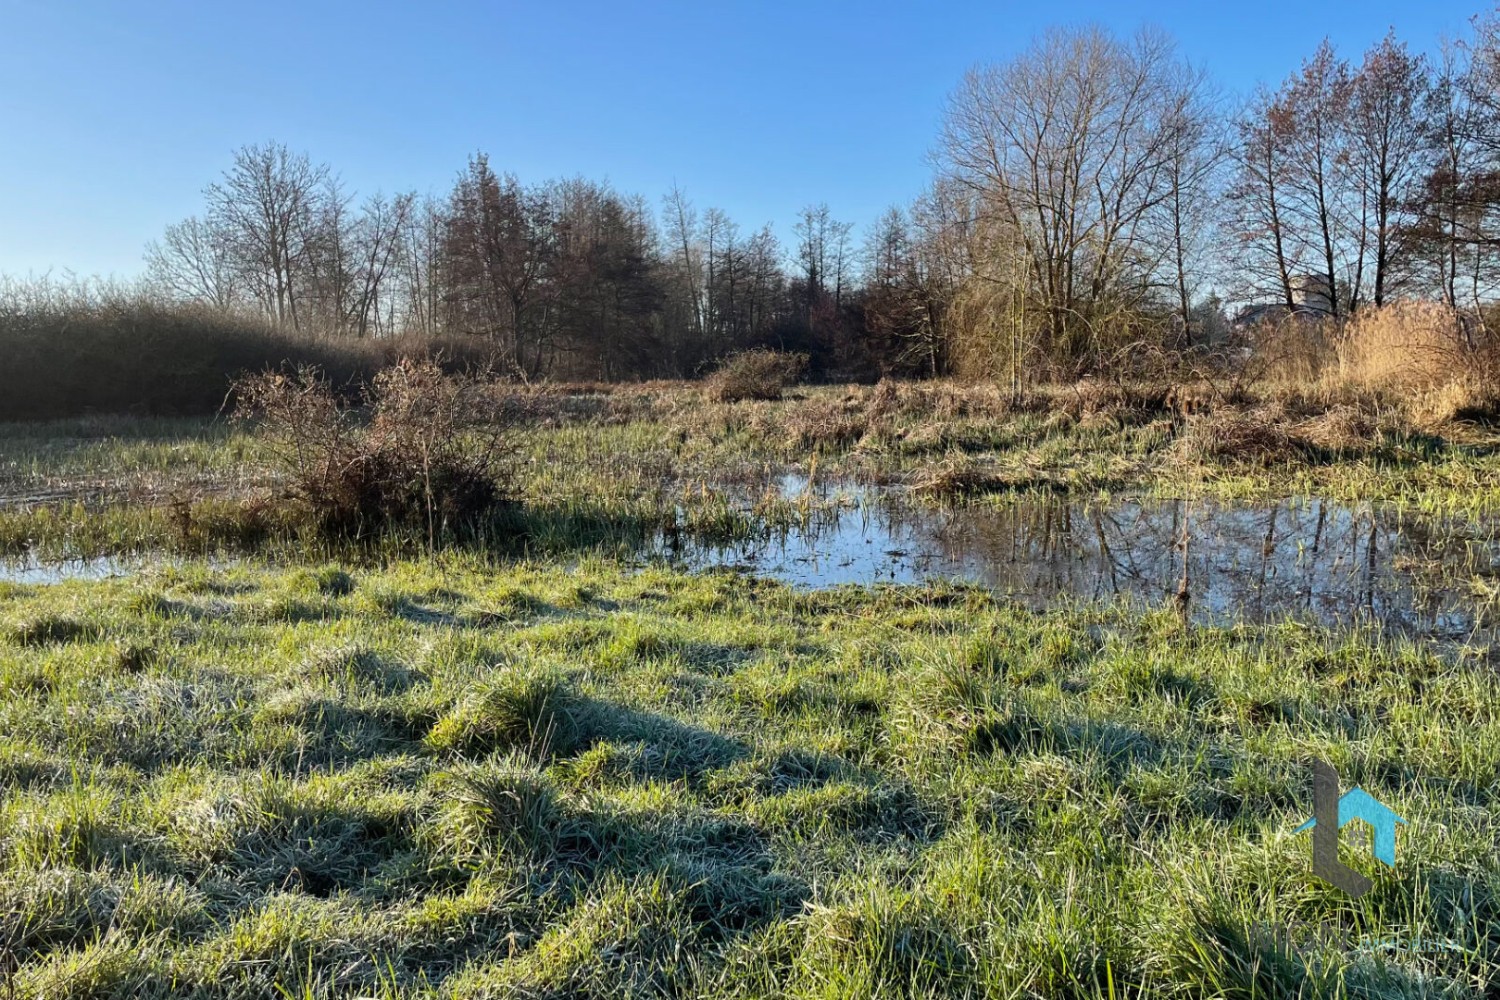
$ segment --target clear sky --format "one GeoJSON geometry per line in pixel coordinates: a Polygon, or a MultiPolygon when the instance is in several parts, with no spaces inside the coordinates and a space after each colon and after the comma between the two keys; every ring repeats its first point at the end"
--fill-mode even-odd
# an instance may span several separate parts
{"type": "Polygon", "coordinates": [[[1078,0],[851,3],[814,0],[692,3],[435,0],[421,4],[308,0],[0,0],[0,273],[136,275],[143,246],[168,223],[200,210],[202,188],[221,173],[238,145],[275,139],[331,165],[355,191],[445,191],[471,152],[484,149],[496,167],[530,181],[579,174],[657,202],[675,182],[702,208],[716,204],[747,229],[772,221],[785,242],[798,207],[826,200],[836,217],[863,226],[885,208],[921,192],[944,99],[969,65],[1008,58],[1047,25],[1098,22],[1125,33],[1147,23],[1164,28],[1232,94],[1282,79],[1326,36],[1353,58],[1392,27],[1419,51],[1461,31],[1482,0],[1260,0],[1227,4],[1204,0],[1078,0]]]}

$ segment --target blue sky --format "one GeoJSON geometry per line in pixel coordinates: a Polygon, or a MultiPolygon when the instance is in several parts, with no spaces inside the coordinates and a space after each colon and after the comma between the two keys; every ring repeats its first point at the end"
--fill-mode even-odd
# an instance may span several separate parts
{"type": "Polygon", "coordinates": [[[1047,25],[1097,22],[1127,33],[1146,23],[1164,28],[1232,94],[1282,79],[1327,35],[1352,58],[1393,28],[1415,48],[1426,52],[1484,8],[1474,0],[1340,0],[1217,4],[1211,0],[904,3],[763,2],[759,3],[499,2],[292,2],[0,0],[0,273],[137,274],[143,246],[167,224],[199,210],[202,188],[222,171],[237,146],[274,138],[330,164],[357,191],[446,190],[471,151],[486,150],[496,166],[530,180],[583,174],[656,201],[676,183],[702,208],[717,204],[747,229],[772,221],[785,240],[798,207],[826,200],[837,217],[863,226],[890,204],[907,201],[922,189],[944,99],[969,65],[1013,56],[1047,25]]]}

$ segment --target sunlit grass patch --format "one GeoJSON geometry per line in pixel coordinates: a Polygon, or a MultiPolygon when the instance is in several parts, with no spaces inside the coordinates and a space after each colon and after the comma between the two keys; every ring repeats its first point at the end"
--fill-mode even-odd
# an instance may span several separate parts
{"type": "Polygon", "coordinates": [[[948,586],[800,591],[734,574],[687,575],[657,566],[636,572],[599,558],[576,567],[460,559],[219,568],[188,562],[138,578],[30,586],[0,607],[4,623],[82,621],[95,631],[55,641],[0,640],[0,933],[13,941],[18,995],[662,995],[740,997],[860,995],[1244,995],[1245,990],[1356,988],[1381,996],[1496,983],[1500,920],[1494,775],[1500,767],[1500,680],[1489,657],[1358,629],[1333,631],[1298,624],[1196,628],[1167,610],[1111,605],[1031,612],[976,588],[948,586]],[[1306,840],[1291,835],[1311,802],[1305,759],[1317,753],[1406,817],[1394,870],[1345,850],[1377,886],[1356,903],[1310,878],[1306,840]],[[1254,934],[1263,923],[1328,921],[1369,944],[1381,934],[1453,941],[1441,957],[1368,947],[1349,956],[1303,940],[1274,969],[1254,934]]]}

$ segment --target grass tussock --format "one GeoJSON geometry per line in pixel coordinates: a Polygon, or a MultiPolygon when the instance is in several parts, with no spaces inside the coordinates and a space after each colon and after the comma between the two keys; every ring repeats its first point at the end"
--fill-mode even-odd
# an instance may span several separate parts
{"type": "Polygon", "coordinates": [[[1290,460],[1296,456],[1297,442],[1289,432],[1284,411],[1276,407],[1245,408],[1222,407],[1188,420],[1175,444],[1178,455],[1185,460],[1202,464],[1220,464],[1227,463],[1263,465],[1290,460]]]}
{"type": "Polygon", "coordinates": [[[911,488],[916,495],[941,500],[949,500],[1012,489],[1018,485],[1014,479],[1004,474],[969,463],[954,463],[926,472],[912,484],[911,488]]]}
{"type": "Polygon", "coordinates": [[[572,752],[585,737],[585,710],[564,680],[552,672],[504,672],[465,697],[460,706],[437,722],[427,736],[427,745],[437,751],[467,757],[483,756],[497,750],[517,749],[539,757],[572,752]]]}
{"type": "Polygon", "coordinates": [[[21,646],[35,647],[48,646],[90,641],[98,637],[98,629],[96,625],[68,615],[43,614],[32,617],[26,617],[6,628],[6,639],[21,646]]]}

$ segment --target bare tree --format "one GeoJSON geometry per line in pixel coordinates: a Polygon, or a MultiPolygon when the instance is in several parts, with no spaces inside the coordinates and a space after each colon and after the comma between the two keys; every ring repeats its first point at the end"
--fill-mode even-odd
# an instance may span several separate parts
{"type": "Polygon", "coordinates": [[[865,333],[873,344],[883,372],[935,376],[941,373],[940,310],[937,306],[936,292],[909,217],[900,208],[890,208],[866,235],[863,253],[864,261],[863,318],[865,333]]]}
{"type": "Polygon", "coordinates": [[[1185,65],[1178,66],[1180,77],[1169,89],[1171,105],[1163,118],[1162,144],[1169,195],[1160,214],[1168,253],[1170,277],[1175,294],[1182,347],[1191,347],[1193,343],[1198,286],[1211,267],[1208,257],[1213,252],[1213,235],[1220,231],[1222,170],[1230,148],[1215,92],[1205,71],[1185,65]]]}
{"type": "Polygon", "coordinates": [[[221,180],[206,188],[209,224],[222,239],[236,273],[270,317],[295,329],[300,327],[299,304],[309,274],[319,211],[319,193],[330,177],[327,166],[313,164],[305,154],[292,153],[282,144],[268,143],[243,147],[234,153],[233,163],[221,180]]]}
{"type": "Polygon", "coordinates": [[[356,221],[353,234],[353,251],[356,258],[353,267],[354,282],[352,299],[349,308],[352,328],[357,336],[363,337],[372,332],[380,334],[382,297],[386,289],[387,278],[398,258],[403,233],[407,230],[415,201],[414,193],[399,194],[389,199],[378,193],[366,200],[356,221]]]}
{"type": "Polygon", "coordinates": [[[1193,85],[1168,38],[1148,31],[1122,42],[1099,28],[1050,31],[1011,64],[974,68],[951,98],[944,121],[939,156],[945,175],[975,192],[978,206],[992,226],[1007,228],[1015,238],[991,246],[1017,245],[1026,265],[1021,273],[1040,319],[1040,351],[1049,358],[1086,365],[1100,358],[1106,335],[1131,335],[1141,318],[1160,305],[1153,301],[1171,248],[1161,240],[1158,219],[1171,194],[1174,117],[1183,105],[1181,87],[1193,85]]]}
{"type": "Polygon", "coordinates": [[[1232,150],[1233,177],[1227,191],[1228,215],[1226,220],[1232,241],[1239,249],[1238,278],[1248,284],[1247,297],[1263,291],[1273,291],[1279,301],[1289,309],[1295,306],[1293,276],[1299,269],[1303,241],[1287,205],[1287,175],[1290,167],[1285,132],[1291,123],[1276,111],[1276,97],[1261,90],[1234,123],[1232,150]]]}
{"type": "Polygon", "coordinates": [[[219,309],[228,309],[238,301],[238,284],[228,242],[204,219],[194,216],[167,227],[160,241],[152,241],[146,248],[147,280],[171,297],[205,303],[219,309]]]}
{"type": "Polygon", "coordinates": [[[1359,306],[1366,251],[1365,203],[1357,197],[1361,188],[1353,174],[1349,122],[1352,82],[1347,64],[1337,56],[1327,40],[1288,82],[1271,111],[1274,121],[1273,134],[1282,140],[1287,166],[1284,181],[1288,209],[1298,215],[1309,244],[1309,255],[1326,279],[1329,305],[1335,319],[1359,306]]]}
{"type": "Polygon", "coordinates": [[[1378,307],[1410,277],[1411,271],[1398,239],[1409,227],[1407,215],[1414,201],[1414,186],[1423,168],[1426,149],[1423,133],[1430,87],[1425,59],[1413,56],[1390,34],[1367,53],[1353,81],[1350,124],[1353,132],[1353,149],[1363,190],[1362,202],[1370,207],[1369,231],[1373,244],[1373,303],[1378,307]]]}
{"type": "Polygon", "coordinates": [[[850,261],[849,240],[852,224],[833,219],[828,204],[822,203],[803,207],[793,228],[798,240],[796,258],[805,281],[808,310],[812,310],[820,297],[826,294],[833,296],[836,306],[841,296],[850,261]]]}
{"type": "Polygon", "coordinates": [[[697,245],[697,215],[696,210],[681,189],[675,186],[664,199],[664,222],[667,240],[676,258],[675,272],[681,285],[677,298],[682,317],[686,320],[691,336],[701,337],[704,328],[702,295],[703,279],[703,266],[702,255],[697,245]]]}
{"type": "Polygon", "coordinates": [[[1429,156],[1416,190],[1408,231],[1402,234],[1430,286],[1451,306],[1469,308],[1482,319],[1481,306],[1495,291],[1500,253],[1500,98],[1494,94],[1500,83],[1500,20],[1492,17],[1477,21],[1475,38],[1465,42],[1444,44],[1436,63],[1427,97],[1428,112],[1422,137],[1429,156]]]}
{"type": "Polygon", "coordinates": [[[442,257],[446,220],[443,207],[428,195],[410,207],[398,234],[400,268],[407,327],[426,335],[436,335],[441,328],[443,294],[442,257]]]}

